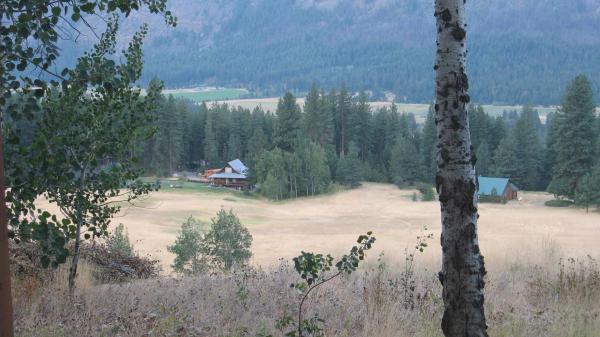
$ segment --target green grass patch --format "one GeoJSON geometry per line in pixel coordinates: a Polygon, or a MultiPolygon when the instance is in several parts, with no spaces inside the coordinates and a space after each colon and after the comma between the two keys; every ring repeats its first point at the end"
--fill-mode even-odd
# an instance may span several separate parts
{"type": "MultiPolygon", "coordinates": [[[[259,196],[255,193],[244,191],[240,191],[222,187],[217,187],[204,183],[190,182],[182,179],[176,180],[159,179],[161,187],[159,191],[166,192],[176,192],[199,193],[222,195],[230,195],[236,198],[251,199],[259,199],[259,196]]],[[[142,181],[149,182],[156,182],[157,178],[146,177],[141,179],[142,181]]],[[[235,199],[227,201],[236,201],[235,199]]],[[[228,198],[223,199],[227,200],[228,198]]]]}
{"type": "Polygon", "coordinates": [[[165,94],[172,95],[177,98],[189,99],[195,102],[214,101],[219,100],[238,99],[243,97],[249,93],[246,89],[229,88],[211,89],[205,89],[201,88],[199,89],[191,89],[173,90],[165,91],[165,94]]]}
{"type": "Polygon", "coordinates": [[[553,207],[569,207],[573,205],[574,204],[573,201],[569,200],[559,199],[552,199],[554,200],[549,200],[544,203],[546,205],[544,206],[553,207]]]}

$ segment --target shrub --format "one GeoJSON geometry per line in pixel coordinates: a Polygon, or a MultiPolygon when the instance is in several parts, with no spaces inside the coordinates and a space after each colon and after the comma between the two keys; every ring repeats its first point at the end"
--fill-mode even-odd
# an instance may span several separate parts
{"type": "Polygon", "coordinates": [[[201,249],[201,242],[203,237],[202,228],[202,224],[197,220],[190,216],[182,225],[181,230],[175,242],[172,246],[167,247],[167,250],[175,255],[174,263],[171,266],[175,272],[185,274],[196,274],[202,271],[205,266],[202,261],[202,257],[200,253],[201,249]]]}
{"type": "Polygon", "coordinates": [[[416,189],[421,193],[422,201],[434,201],[435,199],[435,195],[433,186],[430,185],[425,183],[420,183],[420,182],[415,184],[416,189]]]}
{"type": "Polygon", "coordinates": [[[206,256],[207,263],[212,269],[229,270],[237,266],[242,266],[246,264],[252,255],[250,249],[252,242],[252,237],[248,230],[243,226],[238,218],[231,209],[228,213],[222,208],[218,213],[216,218],[211,219],[211,226],[208,232],[202,241],[203,252],[206,256]]]}
{"type": "Polygon", "coordinates": [[[216,218],[211,219],[211,224],[209,230],[204,234],[200,223],[191,217],[184,222],[181,231],[174,244],[168,247],[168,251],[176,255],[175,261],[172,267],[176,272],[186,274],[195,274],[206,271],[230,271],[236,267],[245,265],[252,255],[250,249],[252,241],[252,237],[248,230],[242,225],[231,209],[228,213],[222,208],[218,213],[216,218]]]}
{"type": "Polygon", "coordinates": [[[546,205],[544,206],[553,207],[569,207],[573,205],[573,203],[571,200],[559,199],[552,199],[554,200],[549,200],[544,203],[546,205]]]}
{"type": "Polygon", "coordinates": [[[149,257],[140,256],[134,252],[131,245],[131,255],[125,255],[120,252],[115,250],[107,245],[84,243],[81,248],[82,258],[94,266],[94,270],[93,275],[95,280],[100,283],[115,283],[128,282],[132,280],[154,278],[160,274],[161,268],[158,260],[153,259],[149,257]]]}
{"type": "Polygon", "coordinates": [[[133,246],[130,242],[128,234],[123,224],[119,224],[115,229],[114,233],[110,234],[107,239],[106,242],[107,249],[111,252],[123,255],[124,256],[133,256],[134,254],[133,246]]]}

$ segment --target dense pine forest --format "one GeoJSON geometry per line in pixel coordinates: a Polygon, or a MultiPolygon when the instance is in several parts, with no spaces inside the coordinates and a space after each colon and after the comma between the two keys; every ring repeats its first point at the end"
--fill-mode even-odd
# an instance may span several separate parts
{"type": "MultiPolygon", "coordinates": [[[[410,186],[420,183],[433,184],[435,178],[436,124],[432,107],[423,125],[418,124],[413,113],[398,113],[394,105],[374,110],[370,107],[365,93],[353,94],[344,87],[327,91],[312,85],[303,110],[296,102],[296,98],[289,92],[280,99],[275,115],[257,108],[252,111],[223,104],[199,104],[164,96],[160,108],[155,111],[157,135],[137,148],[146,174],[166,175],[178,171],[219,167],[229,160],[240,158],[251,167],[253,178],[266,196],[276,199],[318,194],[328,190],[331,182],[355,187],[361,181],[392,182],[400,186],[410,186]]],[[[549,115],[543,124],[537,111],[527,106],[520,111],[505,111],[502,116],[492,117],[480,106],[470,105],[469,113],[472,142],[476,153],[478,174],[511,178],[519,188],[526,190],[548,190],[558,196],[588,200],[587,194],[599,192],[584,190],[589,186],[600,186],[600,118],[595,116],[595,107],[589,81],[581,75],[571,83],[558,112],[549,115]],[[581,152],[571,153],[571,148],[577,148],[581,152]]]]}
{"type": "MultiPolygon", "coordinates": [[[[144,86],[155,76],[164,80],[168,88],[210,85],[245,87],[258,97],[282,95],[285,91],[305,94],[315,79],[320,86],[333,87],[344,81],[352,91],[370,90],[380,99],[386,91],[395,94],[398,102],[429,102],[433,91],[432,61],[435,53],[433,14],[433,2],[421,0],[277,0],[235,0],[231,1],[209,0],[203,1],[171,0],[168,6],[179,19],[177,30],[168,29],[159,18],[143,13],[134,14],[130,24],[123,26],[123,36],[127,37],[140,21],[150,23],[150,35],[144,50],[145,71],[142,78],[144,86]]],[[[600,67],[596,56],[600,54],[600,41],[597,34],[600,18],[597,1],[583,0],[531,0],[509,1],[466,1],[469,15],[469,74],[472,84],[470,94],[474,102],[520,104],[558,104],[569,80],[580,73],[589,74],[595,94],[600,94],[600,67]]],[[[81,39],[75,47],[63,41],[65,62],[80,54],[83,44],[81,39]]]]}

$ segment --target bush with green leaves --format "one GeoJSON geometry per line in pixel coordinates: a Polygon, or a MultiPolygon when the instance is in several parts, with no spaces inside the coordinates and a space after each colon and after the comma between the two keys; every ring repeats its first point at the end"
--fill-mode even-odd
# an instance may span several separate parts
{"type": "Polygon", "coordinates": [[[130,241],[128,233],[126,229],[123,224],[118,224],[113,233],[109,235],[106,241],[106,246],[110,252],[119,254],[126,257],[134,255],[134,250],[133,246],[130,241]]]}
{"type": "Polygon", "coordinates": [[[237,267],[242,267],[246,265],[252,255],[250,249],[252,242],[252,237],[248,230],[241,223],[239,219],[232,210],[228,211],[221,209],[211,221],[209,228],[204,232],[201,223],[191,217],[186,220],[174,244],[168,247],[168,251],[176,255],[175,261],[172,266],[176,272],[188,275],[209,271],[219,271],[228,272],[237,267]]]}
{"type": "Polygon", "coordinates": [[[589,211],[589,207],[593,206],[600,207],[600,165],[598,168],[582,177],[578,182],[575,192],[575,203],[580,206],[585,208],[586,212],[589,211]]]}
{"type": "Polygon", "coordinates": [[[202,223],[190,216],[190,217],[186,219],[182,225],[178,236],[175,242],[172,246],[168,246],[167,250],[171,253],[175,254],[175,258],[174,262],[171,266],[175,272],[183,274],[196,274],[205,271],[205,266],[202,260],[201,249],[201,242],[203,238],[202,223]]]}
{"type": "Polygon", "coordinates": [[[357,241],[358,245],[352,247],[349,253],[343,256],[334,265],[334,260],[332,256],[307,252],[301,252],[301,254],[293,259],[295,272],[296,271],[302,280],[300,282],[291,284],[291,288],[295,289],[301,295],[296,318],[285,313],[277,322],[276,327],[282,332],[288,329],[293,329],[284,334],[288,337],[301,337],[305,336],[320,337],[324,336],[321,325],[325,321],[316,313],[309,318],[304,318],[303,306],[311,292],[322,285],[343,275],[348,275],[356,271],[361,261],[364,260],[366,251],[371,249],[376,239],[369,230],[365,235],[360,235],[357,241]],[[331,270],[335,267],[334,271],[331,270]]]}

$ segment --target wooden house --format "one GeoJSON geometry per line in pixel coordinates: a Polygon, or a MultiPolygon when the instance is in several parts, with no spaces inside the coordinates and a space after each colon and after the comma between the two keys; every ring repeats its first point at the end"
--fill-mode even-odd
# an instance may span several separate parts
{"type": "Polygon", "coordinates": [[[216,172],[211,174],[208,178],[212,185],[233,188],[241,190],[247,189],[249,187],[248,176],[248,169],[238,158],[227,163],[224,167],[220,169],[216,172]]]}
{"type": "Polygon", "coordinates": [[[203,172],[198,174],[198,177],[193,179],[195,181],[206,183],[210,183],[211,182],[210,177],[221,170],[221,168],[217,168],[219,169],[207,169],[203,172]]]}
{"type": "Polygon", "coordinates": [[[511,182],[509,178],[484,177],[480,176],[478,178],[479,189],[478,193],[479,197],[484,199],[497,198],[503,201],[514,200],[518,198],[518,193],[519,189],[511,182]]]}

